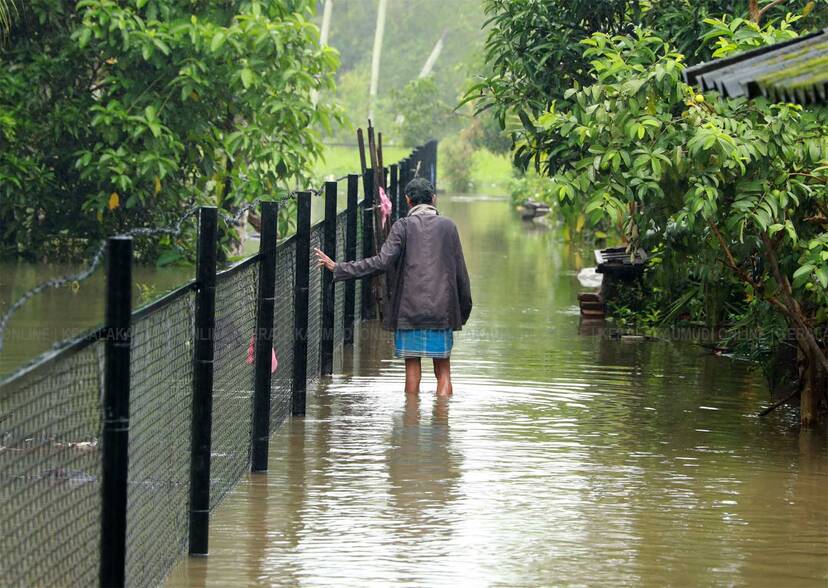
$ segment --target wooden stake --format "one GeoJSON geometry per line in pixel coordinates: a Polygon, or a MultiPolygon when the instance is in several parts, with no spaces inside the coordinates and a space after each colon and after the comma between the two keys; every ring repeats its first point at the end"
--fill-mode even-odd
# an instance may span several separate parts
{"type": "Polygon", "coordinates": [[[380,180],[380,184],[384,190],[387,190],[386,180],[385,178],[383,160],[382,133],[378,131],[377,138],[377,144],[376,148],[378,169],[379,169],[380,180]]]}
{"type": "MultiPolygon", "coordinates": [[[[371,165],[371,167],[374,171],[376,176],[377,165],[376,150],[374,128],[370,119],[367,132],[368,132],[368,147],[371,165]]],[[[378,186],[375,182],[375,191],[378,186]]]]}
{"type": "Polygon", "coordinates": [[[374,128],[369,118],[368,135],[369,151],[371,166],[373,173],[374,228],[376,251],[379,252],[384,240],[382,238],[379,190],[381,183],[381,178],[382,174],[379,168],[378,156],[374,128]]]}
{"type": "Polygon", "coordinates": [[[357,128],[357,137],[361,168],[361,174],[364,174],[367,168],[366,161],[364,140],[362,128],[357,128]]]}

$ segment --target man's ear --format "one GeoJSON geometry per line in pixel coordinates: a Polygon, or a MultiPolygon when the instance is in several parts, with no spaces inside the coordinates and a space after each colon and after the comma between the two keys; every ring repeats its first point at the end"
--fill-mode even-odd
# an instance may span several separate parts
{"type": "Polygon", "coordinates": [[[405,199],[407,204],[410,209],[412,206],[411,200],[406,194],[405,199]]]}

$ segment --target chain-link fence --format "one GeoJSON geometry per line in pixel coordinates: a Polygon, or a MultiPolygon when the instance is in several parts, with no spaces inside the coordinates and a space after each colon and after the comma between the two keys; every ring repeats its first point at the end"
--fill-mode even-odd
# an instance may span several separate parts
{"type": "Polygon", "coordinates": [[[210,510],[214,509],[227,493],[249,469],[251,431],[255,382],[254,355],[259,264],[251,264],[223,272],[217,278],[216,287],[212,434],[210,510]]]}
{"type": "MultiPolygon", "coordinates": [[[[334,321],[333,332],[334,348],[337,349],[343,345],[345,333],[344,323],[345,315],[345,284],[341,282],[336,282],[333,284],[334,290],[334,321]]],[[[345,259],[346,234],[348,211],[346,210],[337,214],[336,221],[336,253],[337,259],[345,259]]]]}
{"type": "MultiPolygon", "coordinates": [[[[358,214],[356,215],[357,237],[357,245],[355,255],[355,260],[363,259],[363,253],[362,244],[364,237],[363,229],[364,215],[361,213],[364,206],[364,201],[361,201],[358,207],[358,214]]],[[[355,315],[358,321],[361,317],[361,311],[362,291],[368,282],[366,279],[355,280],[355,315]]]]}
{"type": "MultiPolygon", "coordinates": [[[[198,422],[196,381],[212,382],[209,436],[209,510],[213,510],[250,469],[253,449],[256,398],[270,398],[269,431],[275,430],[290,414],[294,392],[294,340],[297,332],[307,332],[307,379],[314,382],[323,374],[322,348],[332,331],[323,332],[323,324],[332,324],[333,347],[341,351],[349,328],[346,316],[362,317],[362,289],[369,286],[366,280],[356,282],[352,309],[346,309],[345,283],[335,283],[323,291],[322,270],[317,268],[313,249],[322,248],[326,222],[298,228],[311,243],[310,259],[297,259],[297,235],[281,241],[270,258],[264,252],[216,274],[214,292],[195,280],[132,314],[129,347],[129,386],[124,392],[129,406],[127,475],[125,479],[124,582],[134,587],[159,585],[192,540],[196,450],[193,440],[198,422]],[[214,359],[201,363],[195,351],[200,343],[199,307],[209,293],[214,307],[210,337],[214,359]],[[294,293],[299,273],[309,278],[307,316],[297,316],[294,293]],[[256,325],[266,304],[273,304],[272,332],[257,333],[256,325]],[[265,362],[257,361],[256,340],[260,334],[265,342],[272,336],[272,349],[265,362]],[[261,267],[266,258],[275,263],[275,281],[267,281],[261,267]],[[211,379],[196,378],[202,369],[210,369],[211,379]]],[[[119,339],[105,326],[42,356],[0,382],[0,584],[13,586],[96,585],[101,579],[101,528],[116,509],[104,502],[102,488],[110,473],[104,466],[107,445],[102,442],[105,419],[111,417],[108,380],[109,352],[119,339]]],[[[348,207],[335,215],[336,257],[345,260],[348,241],[356,244],[355,259],[363,258],[364,215],[367,199],[357,202],[356,183],[349,180],[348,207]],[[349,221],[355,228],[355,235],[348,235],[349,221]]],[[[134,235],[179,234],[184,221],[195,214],[191,209],[173,228],[134,231],[134,235]]],[[[62,283],[55,279],[43,287],[62,283]]]]}
{"type": "Polygon", "coordinates": [[[296,248],[295,240],[291,238],[277,247],[276,258],[276,279],[275,288],[273,352],[277,367],[271,378],[271,428],[278,427],[287,417],[290,411],[291,394],[292,384],[294,311],[295,259],[296,248]]]}
{"type": "Polygon", "coordinates": [[[308,324],[307,330],[308,348],[307,374],[309,383],[316,381],[320,375],[320,357],[322,326],[322,270],[316,267],[316,258],[314,250],[322,247],[322,238],[323,226],[321,222],[311,229],[310,239],[309,276],[309,291],[308,324]]]}
{"type": "Polygon", "coordinates": [[[103,342],[95,337],[76,342],[42,361],[39,365],[7,379],[0,389],[0,536],[0,583],[9,586],[89,586],[97,583],[100,553],[99,548],[101,509],[101,463],[99,441],[102,424],[100,405],[102,385],[103,342]]]}
{"type": "Polygon", "coordinates": [[[127,579],[131,585],[142,586],[155,585],[161,581],[187,544],[189,491],[190,437],[192,402],[192,343],[194,328],[194,307],[195,293],[192,285],[187,285],[133,318],[131,346],[129,464],[127,511],[127,579]]]}

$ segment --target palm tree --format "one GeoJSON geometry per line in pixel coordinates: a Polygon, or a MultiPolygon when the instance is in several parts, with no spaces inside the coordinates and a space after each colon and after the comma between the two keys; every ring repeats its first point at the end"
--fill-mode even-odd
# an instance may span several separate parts
{"type": "Polygon", "coordinates": [[[0,39],[5,39],[8,35],[17,16],[19,16],[19,12],[15,3],[14,0],[0,0],[0,39]]]}

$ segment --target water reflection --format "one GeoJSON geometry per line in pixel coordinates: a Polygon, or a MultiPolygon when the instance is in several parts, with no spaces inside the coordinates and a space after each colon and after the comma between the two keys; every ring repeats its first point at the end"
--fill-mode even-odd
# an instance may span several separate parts
{"type": "MultiPolygon", "coordinates": [[[[4,346],[0,358],[0,376],[11,372],[58,342],[73,337],[103,323],[104,314],[104,274],[99,268],[88,280],[80,283],[75,282],[59,288],[45,290],[32,298],[15,313],[4,334],[4,346]]],[[[29,289],[42,282],[62,276],[75,274],[85,268],[79,265],[28,263],[17,261],[0,260],[0,314],[29,289]]],[[[136,307],[194,278],[192,268],[170,267],[164,268],[136,265],[134,271],[133,303],[136,307]]]]}
{"type": "Polygon", "coordinates": [[[450,448],[449,399],[436,396],[428,411],[429,401],[409,394],[405,399],[403,410],[395,414],[386,456],[390,490],[390,506],[393,510],[396,523],[394,528],[395,542],[399,544],[431,551],[437,550],[439,545],[449,540],[453,531],[450,517],[445,516],[457,494],[457,482],[460,477],[461,457],[450,448]],[[421,404],[425,404],[426,412],[421,411],[421,404]]]}

